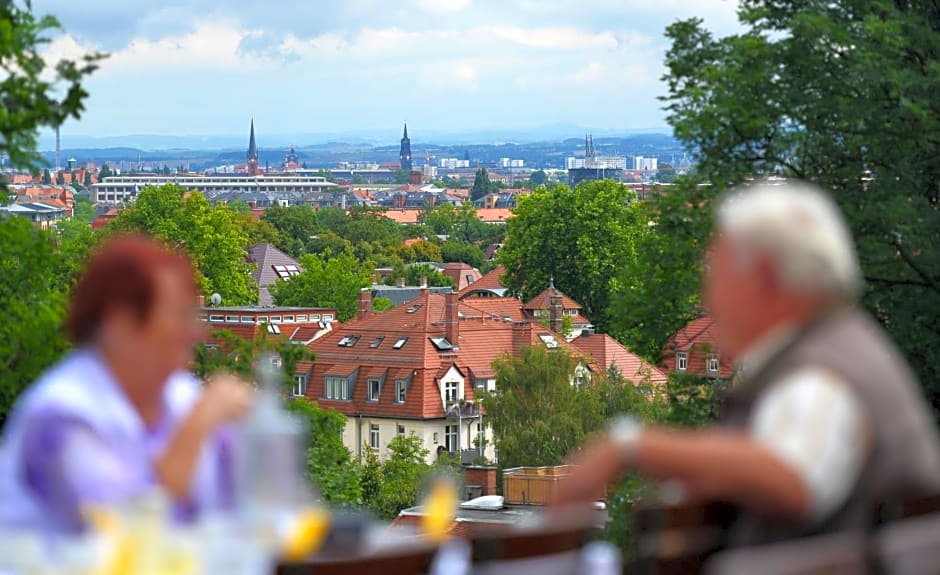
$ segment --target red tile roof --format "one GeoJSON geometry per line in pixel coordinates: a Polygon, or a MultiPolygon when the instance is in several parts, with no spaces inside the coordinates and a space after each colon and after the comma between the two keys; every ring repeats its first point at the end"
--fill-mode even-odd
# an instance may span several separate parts
{"type": "Polygon", "coordinates": [[[498,290],[506,289],[502,282],[502,278],[506,272],[505,266],[498,266],[493,269],[472,283],[468,285],[459,291],[458,296],[463,299],[477,291],[498,290]]]}
{"type": "Polygon", "coordinates": [[[593,335],[576,337],[571,343],[574,347],[591,356],[603,370],[614,366],[623,377],[636,385],[648,381],[655,385],[665,384],[668,378],[662,371],[629,350],[609,335],[605,334],[591,334],[593,335]]]}
{"type": "Polygon", "coordinates": [[[512,210],[508,208],[479,208],[477,211],[477,216],[479,220],[488,223],[503,223],[513,216],[512,210]]]}
{"type": "Polygon", "coordinates": [[[418,223],[421,210],[417,209],[389,209],[382,212],[385,217],[393,220],[401,224],[414,224],[418,223]]]}
{"type": "Polygon", "coordinates": [[[525,303],[524,309],[529,310],[550,310],[550,298],[554,292],[561,296],[561,301],[563,309],[568,310],[581,310],[582,306],[556,288],[549,287],[525,303]]]}
{"type": "Polygon", "coordinates": [[[426,419],[441,418],[445,416],[439,378],[453,367],[465,377],[464,398],[473,400],[475,391],[473,377],[494,377],[492,364],[504,351],[516,355],[523,346],[544,343],[539,336],[552,337],[560,348],[580,357],[580,353],[546,328],[534,322],[505,321],[501,316],[505,313],[515,318],[522,317],[521,303],[514,299],[516,310],[509,313],[509,298],[487,304],[498,314],[486,314],[475,302],[458,302],[458,334],[453,349],[439,351],[430,338],[446,337],[445,308],[446,296],[426,290],[418,298],[384,313],[348,322],[340,328],[308,345],[317,357],[308,388],[308,399],[348,415],[426,419]],[[325,400],[325,375],[354,376],[350,401],[325,400]],[[367,374],[376,369],[388,369],[378,401],[367,401],[367,374]],[[396,403],[394,380],[410,380],[405,403],[396,403]],[[352,346],[339,346],[343,338],[353,335],[360,337],[352,346]],[[405,338],[405,342],[396,349],[396,343],[405,338]]]}
{"type": "Polygon", "coordinates": [[[452,279],[456,285],[458,292],[475,283],[482,278],[482,274],[475,268],[466,263],[458,262],[450,262],[445,265],[441,272],[452,279]]]}
{"type": "Polygon", "coordinates": [[[677,371],[677,353],[687,353],[688,361],[687,369],[683,372],[704,377],[717,377],[726,378],[730,377],[736,360],[727,354],[722,354],[718,345],[713,320],[707,315],[694,320],[678,331],[667,343],[663,351],[663,360],[660,365],[667,373],[677,371]],[[719,360],[719,370],[718,374],[707,370],[707,363],[710,356],[717,356],[719,360]]]}

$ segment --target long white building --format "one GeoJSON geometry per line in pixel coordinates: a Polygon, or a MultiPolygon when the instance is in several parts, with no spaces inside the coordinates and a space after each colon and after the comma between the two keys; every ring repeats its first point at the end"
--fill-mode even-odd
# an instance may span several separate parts
{"type": "Polygon", "coordinates": [[[161,186],[167,184],[175,184],[185,189],[204,192],[208,195],[218,192],[241,192],[248,193],[287,192],[304,193],[329,191],[336,188],[336,184],[328,181],[324,177],[288,174],[251,176],[243,175],[208,176],[200,175],[180,175],[162,176],[154,175],[132,176],[111,176],[92,186],[97,203],[114,204],[132,201],[142,189],[148,186],[161,186]]]}

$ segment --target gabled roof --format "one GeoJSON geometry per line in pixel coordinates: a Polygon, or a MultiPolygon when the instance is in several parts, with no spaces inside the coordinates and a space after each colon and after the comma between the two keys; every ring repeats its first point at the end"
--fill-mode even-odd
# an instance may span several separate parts
{"type": "Polygon", "coordinates": [[[458,296],[463,299],[474,294],[474,292],[484,292],[501,297],[506,294],[506,289],[502,282],[502,278],[506,272],[505,266],[498,266],[482,276],[471,284],[465,287],[458,292],[458,296]]]}
{"type": "Polygon", "coordinates": [[[682,352],[687,354],[687,364],[686,373],[708,377],[717,377],[726,378],[731,377],[736,360],[727,353],[722,353],[719,347],[714,321],[708,316],[703,316],[692,321],[670,338],[664,348],[662,366],[667,371],[674,371],[677,367],[676,353],[682,352]],[[712,372],[707,369],[708,356],[717,356],[719,361],[719,372],[712,372]]]}
{"type": "Polygon", "coordinates": [[[607,369],[613,366],[617,369],[621,376],[637,385],[648,381],[653,384],[664,384],[668,381],[666,374],[631,351],[607,334],[592,334],[585,336],[580,336],[571,341],[572,345],[581,351],[591,356],[602,369],[607,369]]]}
{"type": "Polygon", "coordinates": [[[273,306],[273,298],[268,287],[282,279],[286,279],[303,271],[299,262],[271,244],[264,243],[256,245],[249,249],[248,260],[258,266],[252,274],[259,288],[259,304],[263,306],[273,306]]]}
{"type": "Polygon", "coordinates": [[[582,306],[556,288],[550,286],[524,304],[524,309],[529,310],[548,310],[550,306],[550,299],[554,292],[561,296],[561,301],[563,309],[568,310],[581,310],[582,306]]]}
{"type": "Polygon", "coordinates": [[[482,221],[488,223],[503,223],[513,216],[512,210],[508,208],[479,208],[477,211],[477,218],[482,221]]]}
{"type": "Polygon", "coordinates": [[[704,316],[694,320],[678,331],[669,341],[669,346],[675,351],[686,351],[695,344],[705,343],[712,344],[716,343],[716,335],[714,331],[714,321],[708,316],[704,316]]]}
{"type": "Polygon", "coordinates": [[[482,276],[478,270],[468,264],[461,262],[452,262],[445,264],[441,272],[452,279],[457,287],[458,291],[466,288],[471,285],[476,283],[482,276]]]}

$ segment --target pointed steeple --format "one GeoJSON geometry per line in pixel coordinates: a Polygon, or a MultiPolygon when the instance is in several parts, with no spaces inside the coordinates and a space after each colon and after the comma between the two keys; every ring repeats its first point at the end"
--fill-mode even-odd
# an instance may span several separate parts
{"type": "Polygon", "coordinates": [[[400,169],[406,172],[410,172],[413,166],[412,159],[412,154],[410,144],[410,140],[407,131],[407,123],[405,123],[403,135],[401,140],[400,155],[400,169]]]}
{"type": "Polygon", "coordinates": [[[257,159],[258,157],[255,135],[253,120],[253,117],[251,121],[250,136],[249,145],[247,154],[249,159],[257,159]]]}
{"type": "Polygon", "coordinates": [[[404,125],[403,139],[408,139],[407,125],[406,121],[404,125]]]}

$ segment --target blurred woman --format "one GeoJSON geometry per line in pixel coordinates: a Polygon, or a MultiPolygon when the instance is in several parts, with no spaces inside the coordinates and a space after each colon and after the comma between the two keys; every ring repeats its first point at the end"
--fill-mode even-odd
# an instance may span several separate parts
{"type": "Polygon", "coordinates": [[[76,348],[23,393],[8,420],[0,456],[0,526],[64,533],[80,532],[84,526],[83,507],[114,504],[160,485],[173,498],[175,514],[181,518],[231,505],[231,452],[220,430],[243,413],[250,398],[247,386],[230,376],[221,376],[204,387],[187,369],[203,332],[196,310],[197,297],[193,269],[188,260],[147,238],[124,236],[109,241],[93,256],[73,292],[67,328],[76,348]]]}

